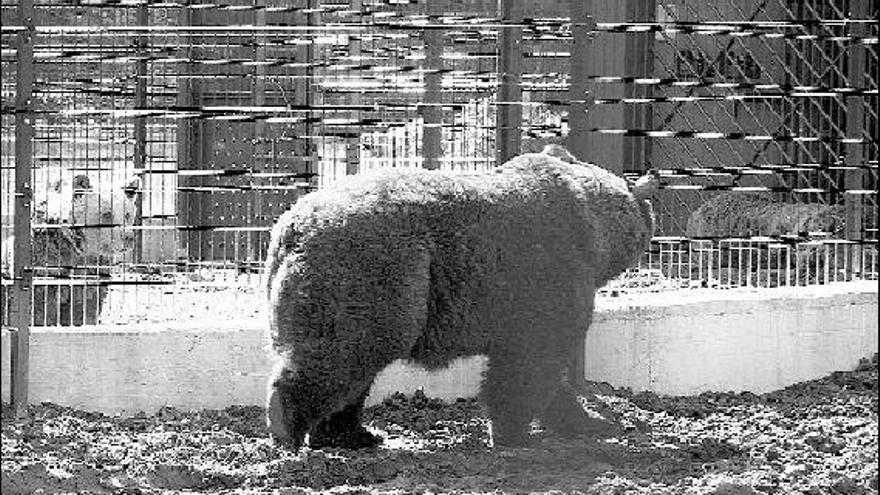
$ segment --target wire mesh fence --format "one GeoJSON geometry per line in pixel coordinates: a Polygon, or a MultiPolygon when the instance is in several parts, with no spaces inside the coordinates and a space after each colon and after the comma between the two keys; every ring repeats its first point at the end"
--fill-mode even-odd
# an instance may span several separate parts
{"type": "Polygon", "coordinates": [[[255,290],[273,221],[302,195],[355,174],[383,167],[421,167],[479,173],[498,164],[500,148],[538,151],[544,144],[569,140],[579,156],[628,177],[658,169],[664,185],[654,198],[659,235],[637,269],[609,287],[614,290],[651,290],[674,287],[792,286],[877,278],[877,7],[872,2],[771,0],[578,2],[331,0],[189,2],[36,0],[32,22],[19,19],[20,1],[3,0],[2,167],[4,325],[10,324],[9,293],[22,268],[13,266],[15,191],[17,116],[28,115],[33,125],[29,163],[34,326],[151,321],[150,312],[185,318],[201,318],[202,295],[192,299],[189,310],[172,310],[182,291],[218,298],[255,290]],[[21,80],[34,77],[33,93],[22,99],[21,80]],[[568,116],[577,104],[588,110],[581,121],[568,116]],[[21,48],[29,35],[34,51],[29,59],[21,48]]]}

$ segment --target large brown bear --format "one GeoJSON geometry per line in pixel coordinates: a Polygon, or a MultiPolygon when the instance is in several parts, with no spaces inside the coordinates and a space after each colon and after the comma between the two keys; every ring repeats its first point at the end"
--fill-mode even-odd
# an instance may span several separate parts
{"type": "MultiPolygon", "coordinates": [[[[586,417],[572,393],[560,401],[557,394],[577,336],[590,325],[596,289],[629,267],[645,249],[653,233],[653,214],[644,197],[654,183],[643,179],[631,193],[625,181],[598,167],[577,162],[563,147],[551,146],[539,153],[521,155],[489,173],[470,174],[410,169],[391,169],[355,176],[335,187],[307,195],[280,218],[272,234],[266,271],[273,344],[279,363],[271,380],[268,419],[271,434],[298,449],[309,433],[311,446],[367,447],[377,440],[360,425],[359,415],[374,377],[393,360],[406,359],[429,368],[441,367],[458,357],[482,354],[490,357],[481,394],[492,421],[495,445],[519,445],[528,441],[528,425],[533,418],[543,416],[548,402],[586,417]]],[[[576,434],[578,421],[564,420],[548,426],[576,434]]]]}

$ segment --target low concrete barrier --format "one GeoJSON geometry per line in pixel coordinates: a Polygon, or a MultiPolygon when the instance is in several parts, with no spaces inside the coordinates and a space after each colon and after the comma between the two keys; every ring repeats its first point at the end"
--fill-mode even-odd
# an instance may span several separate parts
{"type": "MultiPolygon", "coordinates": [[[[765,392],[855,366],[860,358],[873,355],[878,349],[878,306],[876,282],[856,282],[809,288],[750,290],[705,290],[668,292],[597,299],[597,313],[586,342],[587,379],[666,394],[687,395],[708,391],[740,391],[765,392]]],[[[36,328],[31,333],[30,402],[50,401],[82,409],[124,414],[152,412],[164,405],[185,409],[226,407],[235,404],[264,404],[269,365],[262,317],[202,327],[196,324],[174,324],[165,329],[156,326],[36,328]]],[[[390,393],[424,388],[428,395],[451,399],[477,393],[485,357],[458,360],[445,371],[429,373],[398,361],[384,371],[374,385],[368,403],[374,403],[390,393]]],[[[0,355],[3,401],[9,398],[9,334],[4,330],[0,355]]]]}

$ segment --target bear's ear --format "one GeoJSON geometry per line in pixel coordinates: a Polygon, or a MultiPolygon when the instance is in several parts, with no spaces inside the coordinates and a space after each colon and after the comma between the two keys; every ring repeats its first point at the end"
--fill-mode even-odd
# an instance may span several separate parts
{"type": "Polygon", "coordinates": [[[80,197],[87,191],[92,189],[89,177],[83,174],[75,176],[73,180],[73,194],[75,199],[80,197]]]}
{"type": "Polygon", "coordinates": [[[646,199],[639,199],[638,204],[639,210],[649,238],[654,236],[656,229],[656,216],[650,201],[646,199]]]}
{"type": "Polygon", "coordinates": [[[659,189],[660,184],[659,175],[656,171],[651,170],[637,180],[631,189],[631,193],[639,200],[647,200],[655,191],[659,189]]]}
{"type": "Polygon", "coordinates": [[[135,176],[129,179],[129,180],[123,188],[124,193],[126,197],[130,200],[134,199],[138,191],[140,184],[140,176],[135,176]]]}

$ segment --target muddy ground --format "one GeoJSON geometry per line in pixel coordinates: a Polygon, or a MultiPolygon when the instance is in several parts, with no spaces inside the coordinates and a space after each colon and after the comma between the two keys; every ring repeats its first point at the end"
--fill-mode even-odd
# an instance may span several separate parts
{"type": "Polygon", "coordinates": [[[305,451],[296,455],[268,441],[261,407],[231,407],[221,411],[182,412],[167,407],[153,416],[111,417],[48,404],[30,407],[28,418],[15,420],[7,407],[2,410],[2,494],[160,494],[471,493],[700,494],[736,495],[759,494],[876,494],[878,482],[877,355],[856,368],[765,395],[716,393],[692,397],[665,397],[647,393],[635,394],[598,383],[591,386],[596,395],[586,406],[614,420],[615,428],[600,429],[590,438],[563,440],[537,428],[532,448],[491,449],[489,425],[480,406],[473,399],[447,403],[421,396],[395,396],[368,410],[364,420],[386,440],[382,448],[366,451],[305,451]]]}

